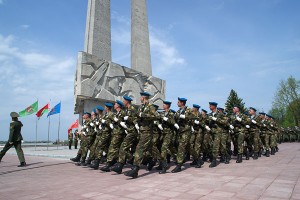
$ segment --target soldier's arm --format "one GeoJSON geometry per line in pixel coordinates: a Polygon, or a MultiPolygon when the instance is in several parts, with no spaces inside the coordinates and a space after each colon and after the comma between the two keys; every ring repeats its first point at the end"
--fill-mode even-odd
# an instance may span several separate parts
{"type": "Polygon", "coordinates": [[[13,140],[13,136],[15,127],[13,122],[11,123],[10,124],[10,131],[9,138],[8,142],[10,143],[14,142],[11,140],[13,140]]]}

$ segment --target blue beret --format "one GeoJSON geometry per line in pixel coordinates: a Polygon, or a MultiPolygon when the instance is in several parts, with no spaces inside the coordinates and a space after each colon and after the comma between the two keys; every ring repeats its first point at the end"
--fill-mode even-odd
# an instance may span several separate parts
{"type": "Polygon", "coordinates": [[[206,113],[207,113],[207,110],[203,109],[201,110],[206,113]]]}
{"type": "Polygon", "coordinates": [[[91,113],[87,112],[85,112],[84,115],[89,115],[87,116],[91,117],[91,113]]]}
{"type": "Polygon", "coordinates": [[[217,106],[219,104],[215,102],[209,102],[210,106],[211,105],[217,106]]]}
{"type": "Polygon", "coordinates": [[[168,101],[163,101],[163,103],[167,105],[171,105],[172,102],[168,101]]]}
{"type": "Polygon", "coordinates": [[[224,108],[219,107],[216,109],[224,111],[224,108]]]}
{"type": "Polygon", "coordinates": [[[140,92],[140,95],[143,96],[151,96],[151,94],[147,92],[140,92]]]}
{"type": "Polygon", "coordinates": [[[118,100],[116,100],[116,103],[120,105],[122,108],[124,106],[123,102],[122,102],[118,100]]]}
{"type": "Polygon", "coordinates": [[[96,115],[96,109],[95,108],[91,111],[94,112],[96,115]]]}
{"type": "Polygon", "coordinates": [[[101,106],[97,106],[94,108],[100,111],[103,111],[105,109],[101,106]]]}
{"type": "Polygon", "coordinates": [[[131,102],[132,100],[132,98],[128,96],[123,96],[124,99],[131,102]]]}
{"type": "Polygon", "coordinates": [[[157,109],[159,108],[159,106],[155,104],[152,105],[157,109]]]}
{"type": "Polygon", "coordinates": [[[248,108],[256,112],[257,110],[255,108],[251,107],[248,108]]]}
{"type": "Polygon", "coordinates": [[[263,112],[259,112],[260,115],[265,115],[267,114],[263,112]]]}
{"type": "Polygon", "coordinates": [[[178,100],[182,102],[186,102],[188,100],[185,98],[178,97],[178,100]]]}
{"type": "Polygon", "coordinates": [[[113,107],[113,104],[108,102],[107,103],[106,101],[105,106],[111,108],[113,107]]]}
{"type": "Polygon", "coordinates": [[[170,109],[171,112],[176,113],[176,111],[172,109],[170,109]]]}
{"type": "Polygon", "coordinates": [[[201,106],[197,104],[193,104],[193,107],[199,109],[200,107],[201,106]]]}
{"type": "Polygon", "coordinates": [[[267,117],[272,118],[272,116],[268,114],[266,114],[267,117]]]}

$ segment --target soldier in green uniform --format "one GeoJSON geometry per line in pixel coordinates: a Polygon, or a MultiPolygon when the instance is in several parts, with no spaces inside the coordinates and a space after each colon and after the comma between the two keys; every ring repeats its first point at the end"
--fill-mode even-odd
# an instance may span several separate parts
{"type": "Polygon", "coordinates": [[[102,126],[101,135],[99,140],[98,145],[96,149],[96,156],[94,162],[90,167],[95,169],[96,171],[99,167],[100,162],[103,158],[105,152],[107,155],[108,150],[111,140],[111,135],[114,128],[113,122],[114,120],[114,115],[112,111],[113,104],[108,102],[106,103],[105,104],[105,115],[102,117],[101,122],[102,123],[101,126],[102,126]]]}
{"type": "Polygon", "coordinates": [[[177,129],[178,133],[178,149],[176,158],[177,164],[175,168],[170,172],[174,173],[181,172],[181,168],[184,162],[185,155],[187,152],[187,148],[190,137],[190,136],[192,121],[195,117],[193,114],[191,109],[186,106],[186,103],[187,99],[185,98],[178,97],[178,100],[177,105],[180,109],[176,112],[174,117],[176,122],[174,126],[177,129]]]}
{"type": "Polygon", "coordinates": [[[123,126],[126,130],[126,135],[120,147],[118,154],[118,163],[117,163],[110,169],[113,171],[121,175],[123,167],[126,161],[126,158],[130,160],[134,157],[133,156],[130,151],[131,148],[134,149],[137,142],[137,134],[138,134],[137,130],[135,126],[135,122],[137,117],[137,112],[135,108],[131,105],[132,99],[132,98],[128,96],[124,96],[123,99],[124,109],[125,115],[122,121],[121,126],[123,126]]]}
{"type": "Polygon", "coordinates": [[[73,141],[73,134],[71,128],[68,133],[68,137],[69,149],[71,150],[72,145],[73,141]]]}
{"type": "Polygon", "coordinates": [[[77,128],[74,133],[74,148],[77,149],[79,137],[79,134],[77,128]]]}
{"type": "Polygon", "coordinates": [[[254,107],[250,107],[249,110],[250,120],[251,120],[249,132],[251,138],[252,136],[253,146],[253,154],[252,158],[255,160],[259,159],[258,158],[258,154],[260,149],[260,142],[259,144],[260,136],[260,132],[261,120],[259,116],[257,115],[256,114],[256,110],[254,107]]]}
{"type": "Polygon", "coordinates": [[[112,124],[113,124],[112,136],[107,156],[107,162],[105,166],[99,169],[102,171],[106,172],[110,172],[110,167],[114,165],[117,162],[119,150],[121,144],[124,138],[126,133],[125,132],[127,128],[126,124],[122,121],[125,116],[125,112],[121,109],[124,105],[122,101],[117,100],[114,105],[114,109],[117,113],[114,113],[112,124]]]}
{"type": "MultiPolygon", "coordinates": [[[[227,142],[228,142],[229,132],[229,123],[228,123],[223,126],[222,127],[222,132],[220,138],[220,156],[221,154],[220,162],[224,162],[225,164],[229,164],[230,160],[229,152],[227,142]]],[[[229,121],[229,119],[224,113],[224,108],[219,107],[216,109],[224,115],[224,121],[229,121]]]]}
{"type": "Polygon", "coordinates": [[[15,112],[11,112],[10,115],[12,119],[12,121],[10,124],[10,131],[9,138],[7,142],[4,147],[0,153],[0,162],[8,150],[13,146],[15,147],[20,163],[21,164],[17,166],[19,167],[23,167],[27,165],[26,164],[23,151],[21,147],[21,143],[23,139],[21,133],[21,129],[23,125],[21,122],[21,121],[18,120],[19,114],[15,112]]]}
{"type": "MultiPolygon", "coordinates": [[[[202,151],[203,154],[202,159],[205,163],[207,160],[207,159],[211,157],[211,152],[212,138],[210,133],[204,126],[203,133],[202,151]]],[[[207,123],[208,119],[207,112],[205,109],[201,109],[201,114],[204,122],[207,123]]]]}
{"type": "Polygon", "coordinates": [[[206,130],[210,131],[210,132],[212,139],[212,151],[211,149],[212,155],[212,160],[210,165],[209,166],[210,168],[218,166],[216,160],[219,155],[220,144],[220,140],[222,132],[223,127],[227,125],[227,123],[228,123],[226,119],[224,119],[224,114],[223,114],[217,110],[217,105],[219,105],[215,102],[209,102],[209,107],[211,111],[212,112],[208,114],[208,122],[207,120],[208,125],[205,126],[206,130]]]}
{"type": "Polygon", "coordinates": [[[133,165],[132,170],[128,171],[125,175],[133,178],[137,178],[139,169],[146,152],[151,148],[152,140],[152,133],[154,124],[153,122],[157,117],[155,107],[151,104],[149,102],[149,98],[151,95],[147,92],[140,92],[141,96],[140,99],[142,104],[139,109],[138,112],[138,117],[136,121],[136,127],[140,132],[140,137],[134,156],[134,161],[133,165]]]}
{"type": "Polygon", "coordinates": [[[262,124],[260,131],[261,131],[261,139],[263,146],[263,147],[265,150],[265,156],[268,157],[270,156],[269,145],[269,135],[268,130],[269,132],[269,128],[268,125],[269,127],[266,117],[266,113],[261,112],[260,114],[259,112],[262,124]]]}

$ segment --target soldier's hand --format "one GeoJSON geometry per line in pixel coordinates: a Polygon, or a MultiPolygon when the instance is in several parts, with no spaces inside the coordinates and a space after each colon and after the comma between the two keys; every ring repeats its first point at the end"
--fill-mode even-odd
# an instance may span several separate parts
{"type": "Polygon", "coordinates": [[[83,130],[82,134],[86,136],[86,134],[83,130]]]}
{"type": "Polygon", "coordinates": [[[139,130],[139,126],[140,125],[136,124],[135,125],[136,130],[139,130]]]}
{"type": "Polygon", "coordinates": [[[211,130],[209,126],[206,125],[205,128],[208,132],[209,131],[211,130]]]}
{"type": "Polygon", "coordinates": [[[103,119],[101,121],[103,124],[107,121],[103,119]]]}
{"type": "Polygon", "coordinates": [[[192,125],[191,127],[191,132],[194,132],[195,131],[192,125]]]}
{"type": "Polygon", "coordinates": [[[165,121],[168,121],[168,118],[167,117],[163,117],[164,122],[165,121]]]}
{"type": "Polygon", "coordinates": [[[99,125],[99,129],[102,130],[102,125],[99,125]]]}
{"type": "Polygon", "coordinates": [[[257,122],[256,121],[252,119],[251,121],[253,124],[257,124],[257,122]]]}
{"type": "Polygon", "coordinates": [[[232,125],[228,126],[231,128],[229,129],[234,129],[234,126],[232,125]]]}
{"type": "Polygon", "coordinates": [[[178,130],[179,129],[179,125],[176,123],[175,122],[174,127],[178,130]]]}
{"type": "Polygon", "coordinates": [[[128,116],[125,116],[124,119],[124,121],[127,121],[128,120],[128,116]]]}
{"type": "Polygon", "coordinates": [[[114,121],[117,122],[118,122],[118,118],[114,117],[114,121]]]}
{"type": "Polygon", "coordinates": [[[218,119],[216,117],[212,117],[212,120],[215,121],[218,119]]]}
{"type": "Polygon", "coordinates": [[[90,125],[91,126],[93,127],[94,125],[95,124],[91,122],[90,125]]]}
{"type": "Polygon", "coordinates": [[[161,130],[163,130],[162,124],[158,124],[158,128],[161,130]]]}
{"type": "Polygon", "coordinates": [[[127,129],[128,128],[125,123],[126,122],[120,122],[120,124],[123,128],[127,129]]]}
{"type": "Polygon", "coordinates": [[[195,124],[199,124],[199,121],[197,120],[194,121],[195,124]]]}
{"type": "Polygon", "coordinates": [[[251,127],[248,125],[246,125],[246,128],[249,129],[251,127]]]}
{"type": "Polygon", "coordinates": [[[111,129],[114,129],[114,127],[112,123],[109,124],[111,125],[109,125],[111,129]]]}
{"type": "Polygon", "coordinates": [[[139,114],[139,117],[143,117],[143,113],[141,111],[139,114]]]}
{"type": "Polygon", "coordinates": [[[242,118],[238,117],[236,117],[236,120],[240,122],[242,121],[242,118]]]}
{"type": "Polygon", "coordinates": [[[181,114],[180,117],[181,119],[185,119],[185,115],[183,114],[181,114]]]}
{"type": "Polygon", "coordinates": [[[100,122],[96,121],[96,125],[99,125],[99,123],[100,122]]]}

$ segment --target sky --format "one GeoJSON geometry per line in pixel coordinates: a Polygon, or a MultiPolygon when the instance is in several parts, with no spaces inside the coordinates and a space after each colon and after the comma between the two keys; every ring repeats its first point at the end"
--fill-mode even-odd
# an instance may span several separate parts
{"type": "MultiPolygon", "coordinates": [[[[268,112],[272,106],[272,101],[281,80],[285,80],[291,75],[298,80],[300,79],[300,0],[191,0],[187,1],[177,0],[147,0],[147,7],[150,35],[151,60],[154,76],[166,80],[166,99],[173,102],[172,108],[176,109],[177,96],[188,98],[187,105],[198,104],[204,109],[208,109],[208,101],[218,102],[220,107],[224,106],[231,89],[235,90],[247,107],[252,106],[262,111],[268,112]]],[[[67,139],[67,129],[78,116],[74,114],[74,82],[78,52],[83,51],[87,6],[87,0],[25,0],[0,0],[0,140],[7,140],[9,132],[10,112],[15,111],[19,112],[38,100],[40,109],[49,102],[53,106],[61,101],[61,114],[51,116],[49,125],[49,118],[43,115],[37,123],[35,114],[20,118],[24,125],[22,132],[25,141],[35,140],[37,135],[37,140],[48,140],[48,126],[50,140],[58,139],[58,131],[61,139],[67,139]]],[[[112,61],[119,64],[130,67],[130,0],[111,0],[112,50],[112,61]]]]}

